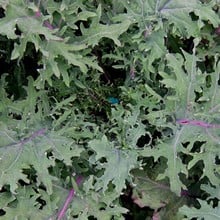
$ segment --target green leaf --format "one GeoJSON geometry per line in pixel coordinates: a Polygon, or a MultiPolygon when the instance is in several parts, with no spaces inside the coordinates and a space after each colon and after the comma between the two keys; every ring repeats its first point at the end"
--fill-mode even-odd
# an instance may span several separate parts
{"type": "MultiPolygon", "coordinates": [[[[37,35],[35,36],[43,35],[48,40],[62,40],[61,38],[54,35],[55,31],[43,26],[43,21],[34,17],[29,15],[26,5],[21,2],[22,1],[18,1],[16,2],[10,3],[6,9],[6,16],[1,19],[0,22],[1,27],[0,32],[0,34],[5,35],[10,39],[15,39],[20,37],[15,32],[16,28],[16,24],[22,33],[20,38],[26,38],[26,43],[23,43],[22,48],[26,47],[26,45],[25,45],[28,41],[31,42],[31,39],[32,40],[36,42],[40,39],[33,36],[37,35]]],[[[15,54],[17,53],[13,52],[14,53],[13,57],[14,59],[16,58],[15,54]]]]}
{"type": "MultiPolygon", "coordinates": [[[[69,26],[73,28],[74,29],[78,29],[77,25],[76,27],[76,22],[81,21],[87,21],[89,17],[90,18],[95,17],[96,15],[96,13],[87,11],[84,11],[80,12],[77,14],[78,15],[73,17],[72,14],[70,14],[67,16],[66,17],[66,21],[68,25],[69,26]]],[[[76,7],[79,5],[74,6],[76,7]]]]}
{"type": "Polygon", "coordinates": [[[118,38],[122,34],[128,29],[131,23],[129,20],[126,20],[120,23],[116,24],[104,25],[99,23],[99,21],[101,14],[101,5],[98,6],[97,12],[98,16],[97,19],[93,19],[93,20],[89,28],[84,28],[82,25],[80,28],[82,33],[82,37],[80,38],[80,42],[84,44],[96,46],[94,45],[97,45],[99,41],[103,38],[107,38],[112,39],[117,46],[121,46],[121,44],[118,38]]]}
{"type": "MultiPolygon", "coordinates": [[[[66,84],[69,85],[68,78],[68,73],[66,68],[63,68],[63,63],[66,61],[70,69],[70,65],[78,66],[82,72],[86,73],[88,70],[88,66],[98,70],[102,73],[102,70],[94,60],[94,58],[90,57],[84,57],[78,52],[72,53],[75,51],[79,51],[84,49],[88,47],[88,45],[76,43],[67,43],[67,39],[64,39],[55,35],[60,30],[56,29],[52,30],[44,26],[44,22],[46,18],[43,15],[39,18],[30,15],[28,8],[21,4],[15,2],[14,4],[10,4],[7,8],[6,12],[6,16],[0,20],[1,27],[0,34],[5,35],[10,39],[19,39],[19,41],[14,43],[14,48],[11,55],[11,60],[17,59],[21,59],[26,51],[28,43],[30,42],[34,44],[36,51],[40,51],[43,55],[45,59],[43,59],[43,71],[41,70],[43,76],[39,78],[41,86],[46,79],[51,85],[51,77],[53,74],[58,77],[62,76],[66,84]],[[17,26],[21,32],[21,36],[14,34],[17,26]],[[60,61],[61,56],[65,60],[60,61]],[[42,39],[43,36],[46,39],[42,39]]],[[[95,12],[91,14],[89,16],[94,16],[95,12]]],[[[85,18],[84,14],[81,19],[85,18]]],[[[78,15],[74,16],[77,18],[78,15]]]]}
{"type": "Polygon", "coordinates": [[[8,220],[15,219],[25,219],[23,220],[32,219],[34,220],[48,218],[51,214],[49,209],[46,207],[42,209],[38,209],[41,205],[37,200],[41,195],[37,193],[36,192],[32,187],[27,186],[20,189],[18,191],[13,202],[8,207],[4,207],[3,209],[6,213],[5,215],[1,216],[0,215],[0,219],[8,220]]]}
{"type": "MultiPolygon", "coordinates": [[[[156,60],[160,58],[163,58],[167,51],[164,45],[163,39],[166,37],[166,33],[163,31],[161,30],[153,32],[150,36],[147,37],[144,48],[145,51],[150,51],[148,57],[149,55],[148,61],[147,61],[149,66],[149,70],[153,72],[155,71],[152,65],[152,63],[156,60]]],[[[144,50],[141,48],[142,44],[141,43],[139,47],[141,51],[142,50],[144,50]]]]}
{"type": "Polygon", "coordinates": [[[139,108],[134,108],[136,109],[131,108],[134,106],[128,106],[132,109],[129,111],[124,110],[121,106],[117,106],[116,108],[112,109],[112,119],[111,119],[113,124],[117,124],[117,127],[113,125],[109,132],[116,134],[119,140],[125,148],[134,149],[138,148],[137,147],[137,143],[140,137],[145,135],[146,131],[146,127],[141,121],[139,117],[140,116],[140,112],[139,108]],[[123,120],[120,119],[123,118],[123,120]]]}
{"type": "Polygon", "coordinates": [[[186,166],[182,163],[181,159],[177,156],[178,151],[180,151],[180,146],[181,148],[180,141],[181,133],[184,131],[182,130],[176,132],[175,136],[172,140],[165,142],[159,143],[156,148],[152,149],[144,149],[143,152],[140,152],[142,156],[149,157],[153,156],[155,161],[156,162],[160,157],[164,157],[167,158],[167,169],[166,167],[164,173],[160,173],[157,177],[157,180],[161,180],[166,178],[167,177],[169,178],[170,186],[171,191],[176,193],[179,196],[181,192],[182,191],[180,190],[185,188],[184,184],[180,181],[179,174],[181,173],[187,175],[188,173],[186,166]]]}
{"type": "Polygon", "coordinates": [[[219,24],[218,20],[219,20],[218,14],[214,12],[213,7],[215,3],[215,1],[210,1],[212,2],[205,4],[203,4],[199,1],[195,0],[189,1],[185,0],[175,0],[173,1],[161,1],[160,5],[158,9],[159,13],[165,18],[167,18],[170,23],[175,24],[175,28],[179,31],[182,36],[186,35],[187,37],[192,36],[199,36],[200,32],[200,27],[201,29],[204,25],[203,21],[205,20],[211,22],[215,28],[219,24]],[[199,15],[199,20],[197,21],[193,21],[191,17],[190,19],[189,13],[194,12],[198,17],[199,15]]]}
{"type": "MultiPolygon", "coordinates": [[[[201,208],[197,209],[192,207],[192,208],[185,206],[181,207],[179,210],[180,213],[184,214],[187,218],[187,219],[196,218],[200,220],[204,219],[205,220],[219,220],[220,218],[220,208],[218,207],[214,208],[206,202],[202,200],[198,199],[199,202],[201,206],[201,208]]],[[[185,217],[184,219],[186,219],[185,217]]]]}
{"type": "Polygon", "coordinates": [[[1,144],[0,150],[1,154],[0,166],[1,174],[0,184],[0,188],[9,183],[11,192],[15,193],[18,187],[18,182],[20,179],[29,184],[29,180],[22,170],[32,167],[36,170],[37,174],[37,181],[39,185],[42,183],[44,184],[49,194],[53,193],[52,192],[52,181],[56,179],[56,178],[50,175],[48,171],[49,167],[55,166],[55,162],[55,158],[59,159],[65,161],[66,164],[71,164],[71,158],[75,156],[79,156],[82,150],[76,146],[72,146],[72,142],[67,139],[59,137],[58,135],[46,137],[43,129],[42,129],[35,132],[30,136],[20,141],[19,140],[15,141],[13,137],[9,136],[9,132],[2,133],[0,137],[1,143],[9,143],[11,144],[3,145],[1,144]],[[47,157],[48,152],[53,152],[56,158],[47,157]]]}
{"type": "Polygon", "coordinates": [[[220,71],[219,52],[219,0],[132,0],[92,1],[78,0],[44,1],[0,0],[0,60],[1,68],[0,91],[0,197],[1,219],[54,219],[65,203],[69,190],[74,188],[76,192],[63,217],[69,219],[122,219],[130,217],[137,219],[156,219],[179,220],[184,218],[213,219],[218,211],[220,178],[219,153],[220,133],[219,124],[219,75],[220,71]],[[115,97],[121,101],[116,105],[106,105],[108,97],[115,97]],[[143,208],[138,212],[126,203],[127,199],[143,208]],[[74,183],[74,175],[82,177],[84,183],[76,187],[74,183]],[[205,199],[199,205],[193,197],[205,199]],[[182,206],[183,212],[176,211],[182,206]],[[181,123],[179,119],[185,119],[185,123],[181,123]],[[182,205],[190,204],[190,209],[182,205]]]}
{"type": "Polygon", "coordinates": [[[207,145],[206,144],[207,149],[208,147],[209,146],[209,150],[205,150],[204,152],[196,153],[191,153],[191,154],[193,157],[193,159],[189,162],[188,167],[188,169],[191,169],[197,162],[202,161],[203,161],[204,166],[203,170],[203,174],[202,177],[206,176],[213,185],[217,187],[220,183],[220,179],[216,171],[218,167],[218,165],[214,163],[216,156],[220,156],[219,152],[218,147],[215,147],[210,144],[211,146],[207,145]]]}
{"type": "Polygon", "coordinates": [[[196,21],[192,21],[192,20],[189,15],[189,13],[199,6],[198,1],[196,0],[189,1],[185,0],[185,1],[180,0],[168,1],[162,0],[164,1],[161,1],[158,8],[158,12],[171,23],[175,24],[175,28],[180,32],[181,36],[198,36],[199,34],[199,28],[196,21]]]}
{"type": "Polygon", "coordinates": [[[210,23],[215,27],[218,27],[219,25],[219,17],[218,15],[213,9],[217,3],[218,4],[220,3],[214,0],[211,0],[211,1],[204,4],[199,3],[200,5],[194,8],[194,11],[197,16],[201,19],[199,26],[201,29],[204,25],[204,20],[209,22],[210,23]]]}
{"type": "Polygon", "coordinates": [[[144,85],[144,86],[149,94],[156,98],[158,100],[162,100],[162,97],[157,93],[147,84],[144,85]]]}
{"type": "Polygon", "coordinates": [[[7,9],[6,8],[9,3],[9,0],[0,0],[0,5],[3,9],[7,9]]]}
{"type": "Polygon", "coordinates": [[[167,205],[171,200],[175,198],[175,194],[172,193],[169,189],[169,187],[164,184],[154,181],[147,177],[146,172],[147,171],[136,171],[134,172],[135,178],[134,185],[136,186],[132,194],[132,198],[135,204],[136,203],[138,206],[143,207],[150,207],[151,209],[155,209],[157,210],[167,205]]]}
{"type": "Polygon", "coordinates": [[[72,51],[75,51],[84,48],[84,45],[79,46],[69,45],[64,42],[60,42],[53,41],[49,42],[46,45],[47,50],[50,51],[45,64],[51,68],[52,72],[56,73],[56,74],[59,78],[60,73],[58,67],[55,68],[57,69],[53,69],[55,64],[57,67],[57,61],[54,60],[60,57],[58,56],[62,56],[67,60],[68,64],[72,64],[76,66],[80,67],[81,71],[83,72],[87,72],[87,69],[86,64],[83,60],[81,55],[72,53],[72,51]]]}
{"type": "Polygon", "coordinates": [[[220,199],[220,188],[219,186],[213,187],[209,184],[207,185],[203,184],[202,186],[201,184],[201,189],[208,193],[210,195],[209,198],[215,198],[220,199]]]}
{"type": "Polygon", "coordinates": [[[121,219],[123,214],[127,213],[128,210],[125,208],[120,206],[119,202],[117,201],[113,207],[112,204],[113,199],[110,197],[114,194],[117,198],[116,193],[108,192],[107,191],[105,195],[102,194],[102,195],[98,192],[88,192],[87,195],[75,198],[72,203],[71,212],[72,216],[78,215],[78,219],[82,219],[83,220],[87,218],[87,216],[93,216],[97,218],[98,219],[104,219],[108,220],[114,216],[114,218],[121,219]]]}
{"type": "Polygon", "coordinates": [[[15,196],[10,194],[11,193],[5,192],[1,192],[0,195],[0,208],[2,209],[8,206],[8,204],[12,202],[15,198],[15,196]]]}
{"type": "Polygon", "coordinates": [[[183,217],[179,212],[178,214],[178,210],[186,201],[184,197],[181,198],[176,196],[175,194],[171,192],[169,186],[168,186],[162,182],[160,182],[156,181],[151,178],[148,177],[147,173],[148,171],[150,175],[156,175],[157,170],[156,169],[152,169],[146,168],[148,170],[135,170],[131,172],[134,176],[134,187],[132,191],[132,196],[133,202],[137,204],[140,208],[147,207],[148,207],[154,210],[158,210],[158,218],[160,215],[160,218],[174,220],[179,219],[179,220],[183,218],[183,217]]]}
{"type": "Polygon", "coordinates": [[[182,109],[180,110],[183,111],[189,103],[193,103],[195,98],[195,95],[194,90],[196,90],[196,86],[199,87],[203,84],[202,77],[198,68],[195,64],[199,61],[195,54],[196,52],[196,48],[199,42],[199,39],[195,39],[194,42],[194,46],[193,53],[192,55],[183,51],[183,53],[184,57],[183,57],[179,54],[175,54],[175,55],[170,53],[166,55],[167,63],[167,67],[169,67],[169,71],[168,69],[167,72],[159,72],[159,73],[164,79],[161,80],[161,84],[162,82],[167,88],[171,88],[175,91],[174,95],[168,97],[169,100],[173,100],[176,104],[178,101],[178,105],[174,106],[178,109],[182,109]]]}
{"type": "Polygon", "coordinates": [[[104,172],[102,176],[96,179],[98,181],[96,182],[95,186],[97,190],[102,189],[103,193],[104,192],[108,189],[108,185],[111,181],[115,186],[115,188],[116,192],[120,193],[123,188],[125,188],[125,180],[129,180],[130,178],[130,170],[136,167],[137,165],[137,154],[135,151],[127,150],[121,150],[116,148],[118,147],[113,145],[113,143],[108,141],[106,136],[103,136],[101,140],[93,140],[89,142],[89,148],[90,148],[95,152],[95,156],[91,157],[90,161],[95,164],[96,164],[98,169],[104,169],[104,172]],[[98,161],[103,158],[104,157],[105,157],[107,161],[102,163],[102,162],[98,161]]]}
{"type": "Polygon", "coordinates": [[[214,73],[213,71],[210,75],[212,82],[209,88],[208,88],[204,86],[203,89],[203,94],[202,98],[205,94],[207,102],[207,109],[209,116],[211,112],[214,118],[215,117],[217,118],[218,113],[217,113],[219,108],[220,108],[219,102],[219,98],[217,94],[220,92],[220,89],[218,83],[220,71],[220,64],[218,61],[217,55],[215,58],[214,69],[214,73]]]}
{"type": "MultiPolygon", "coordinates": [[[[168,73],[169,74],[160,72],[160,75],[164,77],[164,78],[162,81],[161,79],[161,83],[165,84],[167,88],[173,88],[176,92],[177,94],[176,98],[178,97],[179,100],[178,101],[183,104],[183,103],[187,101],[187,93],[189,82],[189,78],[185,72],[182,67],[183,63],[183,59],[181,56],[177,57],[171,54],[167,54],[166,58],[168,62],[167,66],[168,65],[171,68],[172,74],[168,73]]],[[[194,74],[190,72],[189,72],[188,74],[194,74]]]]}

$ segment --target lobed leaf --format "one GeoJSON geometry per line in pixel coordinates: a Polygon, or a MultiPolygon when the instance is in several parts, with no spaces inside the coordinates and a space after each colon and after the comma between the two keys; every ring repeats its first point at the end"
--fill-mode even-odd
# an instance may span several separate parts
{"type": "Polygon", "coordinates": [[[102,189],[103,193],[104,192],[108,189],[108,185],[111,181],[114,184],[116,192],[120,193],[121,191],[125,186],[125,181],[130,179],[130,170],[136,167],[137,165],[137,154],[135,151],[123,150],[117,149],[112,142],[109,142],[106,136],[103,136],[101,140],[93,140],[89,142],[89,148],[91,148],[95,153],[94,157],[90,158],[91,163],[96,164],[98,169],[104,169],[103,175],[100,177],[96,178],[97,182],[95,185],[96,190],[102,189]],[[103,159],[101,158],[105,157],[107,161],[103,163],[98,160],[103,159]]]}
{"type": "Polygon", "coordinates": [[[182,213],[186,216],[187,216],[187,220],[189,218],[194,218],[207,220],[211,219],[216,220],[220,218],[220,211],[219,207],[214,208],[206,202],[201,200],[198,200],[201,206],[199,209],[194,208],[190,208],[186,206],[181,207],[179,210],[182,213]]]}

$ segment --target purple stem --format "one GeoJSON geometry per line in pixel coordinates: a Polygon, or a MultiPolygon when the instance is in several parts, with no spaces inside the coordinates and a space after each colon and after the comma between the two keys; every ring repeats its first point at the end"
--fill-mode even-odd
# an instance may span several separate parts
{"type": "MultiPolygon", "coordinates": [[[[75,194],[75,191],[73,187],[72,190],[71,188],[66,199],[63,206],[62,207],[58,213],[57,218],[57,220],[61,220],[64,216],[68,207],[72,200],[75,194]]],[[[80,176],[78,178],[77,176],[76,182],[78,186],[82,181],[82,177],[80,176]]]]}
{"type": "Polygon", "coordinates": [[[185,125],[189,125],[202,127],[207,128],[220,128],[220,125],[212,124],[208,123],[198,120],[183,119],[179,119],[176,121],[178,124],[185,125]]]}
{"type": "Polygon", "coordinates": [[[43,25],[48,28],[48,29],[53,30],[54,28],[50,23],[49,21],[44,21],[43,25]]]}
{"type": "Polygon", "coordinates": [[[130,76],[132,80],[135,78],[135,69],[132,67],[130,70],[130,76]]]}
{"type": "Polygon", "coordinates": [[[72,200],[75,194],[75,190],[72,188],[69,192],[69,193],[62,208],[59,212],[58,214],[58,218],[56,219],[61,220],[65,214],[68,207],[68,206],[72,200]]]}
{"type": "Polygon", "coordinates": [[[190,192],[189,194],[188,190],[186,190],[182,189],[181,192],[181,194],[179,194],[183,197],[187,197],[190,196],[190,192]]]}
{"type": "Polygon", "coordinates": [[[43,136],[46,132],[46,130],[47,129],[44,128],[40,129],[36,131],[30,136],[21,140],[18,142],[9,144],[4,147],[8,147],[16,145],[23,145],[31,141],[37,137],[39,136],[43,136]]]}
{"type": "MultiPolygon", "coordinates": [[[[50,22],[48,21],[44,21],[43,24],[44,26],[51,30],[55,29],[54,28],[50,22]]],[[[41,15],[42,15],[40,11],[38,11],[40,10],[36,11],[34,17],[37,18],[41,17],[41,15]]]]}
{"type": "Polygon", "coordinates": [[[41,17],[41,12],[39,10],[35,12],[35,17],[37,18],[41,17]]]}
{"type": "Polygon", "coordinates": [[[41,136],[45,134],[46,130],[45,128],[38,130],[31,135],[31,136],[20,141],[18,144],[22,144],[22,145],[28,142],[33,140],[34,139],[39,136],[41,136]]]}

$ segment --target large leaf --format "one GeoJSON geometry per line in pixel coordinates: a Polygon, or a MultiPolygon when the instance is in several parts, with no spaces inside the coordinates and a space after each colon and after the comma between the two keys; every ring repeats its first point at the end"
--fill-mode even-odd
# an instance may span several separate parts
{"type": "MultiPolygon", "coordinates": [[[[105,195],[101,194],[98,192],[90,191],[92,192],[88,192],[86,196],[82,197],[79,196],[75,197],[72,203],[72,206],[70,210],[72,216],[78,215],[78,219],[82,220],[87,218],[87,216],[92,216],[98,219],[105,219],[107,220],[113,218],[111,217],[122,219],[122,214],[128,213],[126,212],[129,211],[125,208],[120,206],[119,202],[117,201],[113,207],[112,204],[113,206],[112,200],[113,202],[112,195],[114,195],[114,198],[117,197],[116,192],[114,193],[106,192],[106,194],[105,195]]],[[[87,182],[84,184],[86,185],[89,183],[87,182]]]]}
{"type": "Polygon", "coordinates": [[[119,36],[127,30],[131,23],[129,20],[125,20],[121,23],[116,24],[104,25],[99,23],[99,22],[101,15],[101,5],[100,5],[97,10],[97,17],[96,19],[94,18],[92,23],[89,28],[85,28],[82,26],[81,25],[82,36],[80,39],[82,43],[85,43],[89,45],[97,45],[99,41],[103,38],[108,38],[112,39],[117,46],[121,46],[121,44],[118,38],[119,38],[119,36]]]}
{"type": "Polygon", "coordinates": [[[202,185],[201,184],[201,189],[205,191],[210,195],[209,198],[216,198],[220,199],[220,188],[219,186],[213,187],[209,184],[210,185],[204,185],[206,184],[202,185]]]}
{"type": "Polygon", "coordinates": [[[175,0],[171,1],[163,0],[164,1],[160,1],[160,6],[159,4],[158,10],[164,18],[167,18],[169,22],[175,24],[175,27],[180,33],[183,37],[186,33],[186,36],[199,36],[200,28],[201,28],[202,20],[205,20],[210,21],[216,28],[218,25],[218,19],[219,19],[217,15],[212,9],[214,2],[214,1],[208,5],[203,5],[197,0],[188,1],[186,0],[175,0]],[[201,20],[197,21],[193,21],[189,14],[189,13],[193,11],[198,15],[201,20]]]}
{"type": "Polygon", "coordinates": [[[140,50],[148,51],[148,50],[150,51],[149,56],[147,60],[149,67],[148,67],[150,71],[154,72],[154,67],[153,69],[152,63],[156,60],[163,58],[167,51],[164,45],[164,38],[166,37],[166,33],[164,31],[160,30],[154,32],[147,37],[146,40],[145,44],[147,44],[142,48],[140,47],[144,45],[142,44],[139,46],[140,50]]]}
{"type": "MultiPolygon", "coordinates": [[[[189,1],[185,0],[169,0],[153,1],[155,0],[144,1],[138,0],[130,2],[124,0],[122,3],[127,10],[127,18],[134,22],[134,23],[138,22],[141,28],[141,29],[147,26],[151,20],[156,20],[157,16],[160,16],[165,19],[170,23],[168,24],[174,24],[174,32],[181,34],[183,36],[199,36],[200,32],[200,28],[204,25],[203,21],[205,20],[211,22],[215,28],[220,23],[218,22],[219,18],[212,8],[216,4],[214,0],[209,3],[203,4],[200,1],[196,0],[189,1]],[[200,19],[193,21],[189,14],[193,11],[200,19]]],[[[166,21],[163,22],[166,23],[166,21]]]]}
{"type": "MultiPolygon", "coordinates": [[[[148,177],[146,173],[149,171],[145,170],[141,171],[139,170],[135,170],[131,173],[133,173],[135,178],[134,181],[134,186],[135,186],[132,191],[132,198],[135,204],[136,203],[141,208],[145,207],[149,207],[154,210],[158,210],[158,215],[163,219],[169,219],[171,220],[182,219],[183,215],[182,217],[179,213],[177,213],[179,207],[181,207],[186,202],[184,197],[181,198],[176,196],[175,194],[171,192],[169,187],[165,184],[163,182],[159,182],[152,179],[148,177]]],[[[157,170],[153,169],[150,173],[154,172],[153,175],[156,175],[157,170]]]]}
{"type": "Polygon", "coordinates": [[[108,185],[111,181],[115,186],[115,189],[119,194],[124,187],[125,189],[125,181],[130,179],[130,170],[136,167],[137,165],[137,156],[138,156],[136,152],[131,150],[126,150],[116,149],[120,146],[114,146],[114,143],[108,141],[108,139],[104,135],[101,140],[93,140],[89,142],[89,147],[94,151],[95,155],[90,159],[91,163],[92,163],[96,164],[98,169],[104,169],[103,175],[102,175],[96,179],[97,181],[95,185],[95,186],[97,190],[102,189],[102,191],[106,191],[108,189],[108,185]],[[103,158],[106,158],[106,162],[103,162],[99,161],[103,158]]]}
{"type": "MultiPolygon", "coordinates": [[[[180,54],[175,55],[170,53],[166,55],[168,69],[167,72],[160,72],[160,75],[164,78],[160,81],[168,88],[172,88],[175,94],[170,96],[166,98],[169,99],[170,103],[167,107],[172,109],[176,108],[177,113],[180,112],[182,113],[187,111],[186,107],[194,102],[195,98],[195,91],[199,89],[204,82],[204,76],[202,76],[196,64],[199,61],[195,54],[196,52],[196,47],[199,43],[199,39],[195,39],[194,42],[195,43],[192,55],[183,51],[184,58],[180,54]],[[177,104],[178,101],[178,106],[177,104]]],[[[178,118],[182,116],[177,115],[178,118]]]]}
{"type": "Polygon", "coordinates": [[[135,203],[141,207],[149,207],[157,210],[162,207],[166,206],[175,196],[169,189],[169,187],[164,184],[152,180],[146,175],[146,171],[136,171],[134,172],[135,178],[134,183],[136,186],[133,191],[132,197],[135,203]]]}
{"type": "MultiPolygon", "coordinates": [[[[0,26],[1,24],[0,33],[2,35],[6,35],[10,39],[19,39],[14,44],[14,48],[11,55],[11,60],[17,59],[21,59],[26,51],[29,42],[34,44],[36,51],[40,51],[45,59],[43,59],[43,68],[38,70],[42,74],[39,78],[40,82],[35,84],[40,88],[47,81],[51,86],[51,78],[54,73],[58,78],[62,75],[66,84],[69,85],[68,74],[69,76],[68,70],[71,66],[69,65],[78,66],[82,72],[86,73],[88,69],[88,66],[98,70],[102,73],[102,70],[91,56],[86,57],[87,52],[83,55],[75,51],[81,51],[89,46],[85,44],[73,43],[66,42],[69,40],[55,35],[61,35],[58,28],[55,29],[46,27],[45,25],[45,21],[48,17],[41,14],[39,17],[33,14],[38,10],[36,6],[30,8],[35,11],[31,13],[27,6],[18,1],[16,2],[10,3],[6,9],[6,16],[0,19],[0,26]],[[16,33],[17,28],[21,32],[18,36],[17,31],[16,33]],[[65,63],[68,64],[69,68],[66,68],[65,63]]],[[[81,16],[81,19],[84,20],[89,17],[96,15],[93,13],[88,16],[81,16]]],[[[78,15],[75,15],[76,18],[75,23],[78,19],[78,15]]],[[[117,27],[121,29],[123,27],[117,27]]],[[[113,39],[117,40],[116,38],[113,39]]]]}
{"type": "Polygon", "coordinates": [[[163,157],[167,158],[167,167],[164,172],[165,173],[160,173],[157,178],[159,180],[163,179],[167,177],[169,178],[170,182],[170,189],[178,195],[180,195],[182,187],[184,190],[185,186],[184,185],[181,181],[178,174],[182,173],[187,175],[187,171],[186,167],[182,162],[178,156],[178,151],[180,151],[181,145],[181,136],[183,132],[183,128],[181,130],[176,132],[175,137],[171,140],[163,143],[163,142],[158,144],[156,148],[152,149],[147,148],[142,152],[141,153],[142,156],[149,157],[153,156],[156,162],[158,158],[163,157]]]}
{"type": "MultiPolygon", "coordinates": [[[[62,40],[61,38],[56,36],[53,34],[55,31],[43,26],[43,21],[34,16],[29,14],[27,9],[23,3],[22,5],[22,1],[15,1],[12,3],[10,3],[6,9],[6,13],[5,17],[1,18],[0,21],[1,28],[0,29],[0,34],[5,35],[10,39],[15,39],[19,37],[20,36],[15,33],[16,28],[16,24],[18,26],[19,30],[23,32],[24,36],[22,37],[26,37],[30,39],[31,39],[31,35],[42,35],[48,40],[62,40]]],[[[37,39],[33,37],[32,36],[33,41],[37,41],[37,39]]]]}
{"type": "Polygon", "coordinates": [[[10,186],[11,192],[15,193],[18,187],[18,181],[21,180],[29,184],[29,180],[22,170],[32,167],[36,170],[37,180],[39,186],[42,182],[50,195],[52,192],[52,181],[56,179],[48,173],[48,168],[55,165],[55,158],[62,160],[64,160],[67,164],[71,164],[71,158],[75,156],[79,156],[81,152],[81,148],[76,148],[73,151],[72,141],[61,137],[57,135],[49,137],[45,136],[46,134],[46,129],[41,129],[35,132],[31,135],[21,140],[16,140],[15,135],[11,136],[10,131],[2,125],[2,128],[0,136],[1,143],[6,143],[1,145],[0,149],[1,153],[0,169],[1,171],[0,188],[7,184],[10,186]],[[53,152],[54,156],[53,158],[47,156],[48,152],[53,152]]]}
{"type": "Polygon", "coordinates": [[[200,220],[204,219],[205,220],[219,220],[220,218],[220,208],[218,207],[214,208],[206,202],[202,200],[198,200],[201,206],[201,208],[197,209],[196,208],[192,208],[185,206],[181,207],[179,210],[180,213],[184,214],[187,218],[187,219],[196,218],[200,220]]]}
{"type": "MultiPolygon", "coordinates": [[[[39,199],[41,195],[34,190],[33,188],[28,186],[29,187],[24,187],[18,190],[17,194],[13,200],[10,206],[6,207],[0,207],[7,213],[3,216],[0,216],[0,219],[8,220],[15,219],[25,219],[23,220],[31,219],[35,220],[48,218],[51,214],[51,210],[49,206],[48,207],[46,206],[40,210],[39,211],[40,204],[38,199],[39,199]]],[[[50,201],[55,207],[56,201],[50,201]]]]}

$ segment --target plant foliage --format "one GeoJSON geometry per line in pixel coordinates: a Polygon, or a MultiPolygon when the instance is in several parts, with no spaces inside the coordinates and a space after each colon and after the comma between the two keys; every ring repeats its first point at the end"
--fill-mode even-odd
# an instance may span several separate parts
{"type": "Polygon", "coordinates": [[[0,219],[107,219],[219,219],[220,163],[219,143],[220,127],[219,111],[220,37],[219,33],[220,21],[220,0],[122,0],[118,1],[114,0],[55,0],[0,0],[0,169],[0,219]],[[75,193],[62,217],[59,213],[71,188],[75,193]],[[79,186],[75,178],[82,177],[83,182],[79,186]]]}

